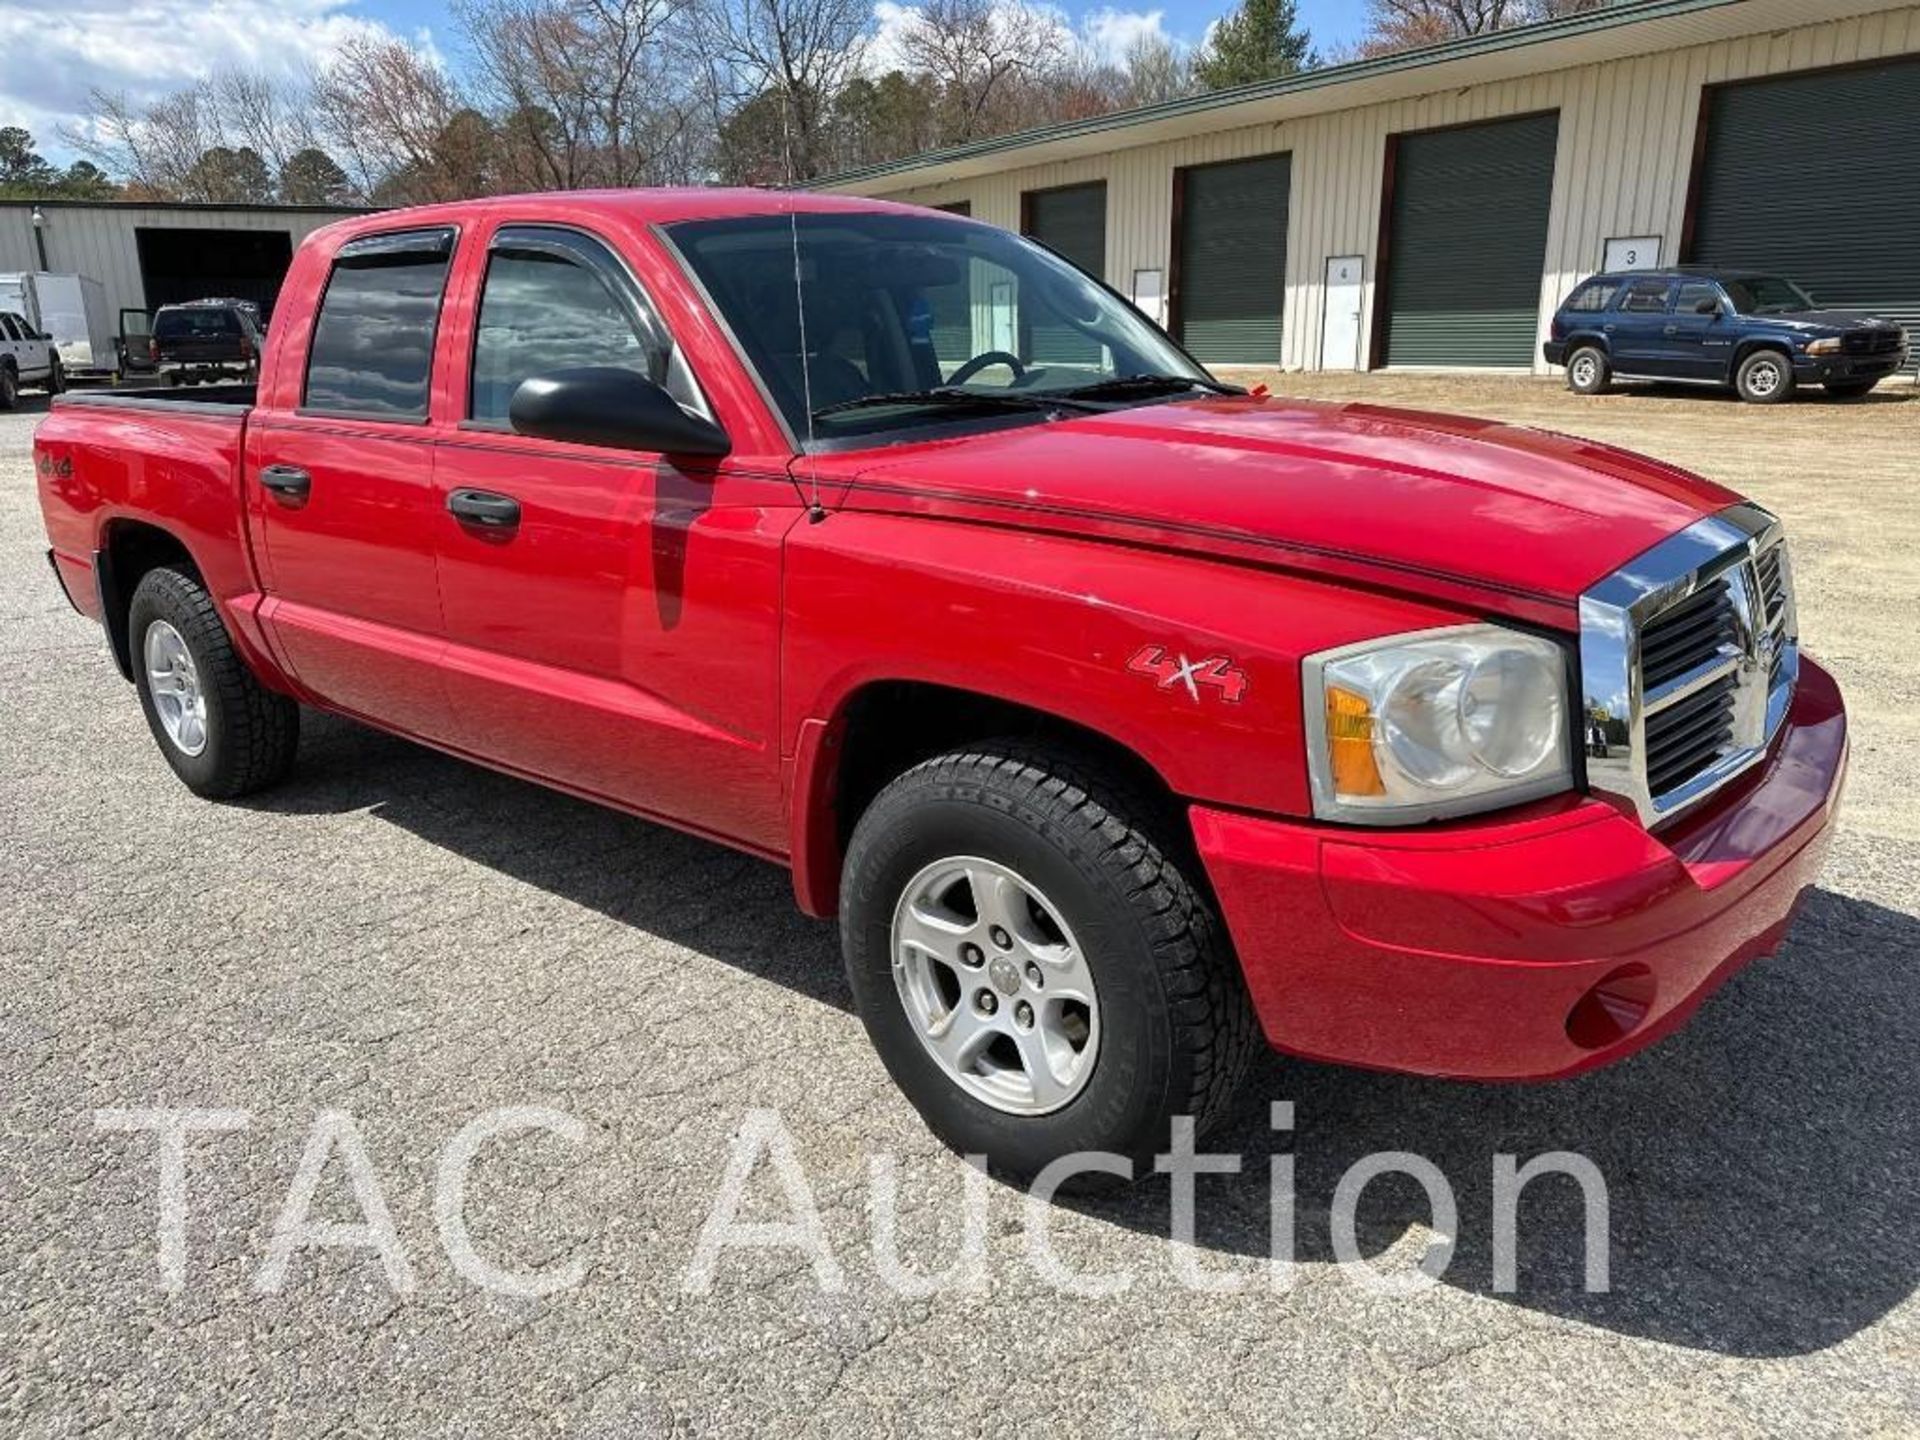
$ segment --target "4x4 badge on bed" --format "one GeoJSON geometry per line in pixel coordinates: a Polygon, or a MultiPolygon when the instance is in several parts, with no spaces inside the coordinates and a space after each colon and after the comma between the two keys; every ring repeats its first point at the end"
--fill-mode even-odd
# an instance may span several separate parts
{"type": "Polygon", "coordinates": [[[1248,686],[1247,675],[1236,666],[1230,656],[1216,655],[1195,662],[1182,653],[1170,657],[1163,646],[1148,644],[1137,651],[1128,662],[1128,672],[1154,678],[1163,691],[1182,684],[1196,704],[1202,699],[1199,687],[1206,686],[1218,690],[1223,702],[1239,704],[1248,686]]]}

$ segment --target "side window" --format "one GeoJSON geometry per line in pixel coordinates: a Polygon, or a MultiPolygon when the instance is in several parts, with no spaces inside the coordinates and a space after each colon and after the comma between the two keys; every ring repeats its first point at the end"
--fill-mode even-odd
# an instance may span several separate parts
{"type": "Polygon", "coordinates": [[[1716,309],[1721,298],[1718,286],[1710,282],[1685,282],[1680,287],[1675,308],[1678,314],[1710,314],[1716,309]]]}
{"type": "Polygon", "coordinates": [[[1606,309],[1619,289],[1619,281],[1595,279],[1587,282],[1576,290],[1566,303],[1565,309],[1571,312],[1587,313],[1602,311],[1606,309]]]}
{"type": "Polygon", "coordinates": [[[1629,286],[1620,308],[1625,312],[1636,313],[1664,312],[1667,308],[1667,299],[1672,287],[1670,282],[1663,280],[1639,280],[1629,286]]]}
{"type": "Polygon", "coordinates": [[[0,313],[0,342],[11,342],[19,340],[22,336],[16,330],[13,316],[9,313],[0,313]]]}
{"type": "Polygon", "coordinates": [[[651,313],[600,246],[575,234],[530,228],[502,231],[489,259],[478,316],[469,413],[474,422],[505,423],[513,392],[529,377],[556,369],[595,366],[631,369],[675,390],[668,372],[668,348],[651,313]]]}
{"type": "Polygon", "coordinates": [[[435,331],[454,240],[452,229],[369,236],[349,243],[338,253],[321,302],[311,344],[303,405],[306,410],[396,419],[417,419],[426,417],[435,331]]]}

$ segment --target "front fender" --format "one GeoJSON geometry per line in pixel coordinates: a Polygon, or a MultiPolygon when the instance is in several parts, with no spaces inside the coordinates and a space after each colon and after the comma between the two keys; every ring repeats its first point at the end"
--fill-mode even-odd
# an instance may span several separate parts
{"type": "Polygon", "coordinates": [[[879,681],[921,681],[1019,704],[1093,730],[1141,757],[1176,795],[1220,806],[1283,815],[1310,814],[1300,686],[1301,660],[1312,652],[1380,635],[1450,624],[1469,617],[1436,605],[1270,570],[1145,548],[921,517],[841,512],[792,534],[786,558],[781,727],[795,808],[791,832],[803,838],[822,791],[819,766],[832,763],[832,746],[821,743],[852,694],[879,681]]]}

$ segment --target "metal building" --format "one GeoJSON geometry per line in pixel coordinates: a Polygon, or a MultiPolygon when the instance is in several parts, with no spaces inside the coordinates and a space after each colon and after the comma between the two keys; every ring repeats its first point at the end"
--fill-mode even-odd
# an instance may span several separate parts
{"type": "Polygon", "coordinates": [[[110,314],[214,295],[254,300],[269,312],[297,244],[314,229],[359,211],[302,207],[0,200],[0,272],[41,270],[88,275],[104,284],[110,314]]]}
{"type": "Polygon", "coordinates": [[[1599,269],[1690,261],[1778,269],[1803,283],[1823,305],[1870,309],[1920,325],[1920,7],[1911,0],[1625,0],[1575,17],[947,150],[827,179],[822,188],[946,207],[1036,235],[1087,266],[1163,321],[1204,361],[1304,369],[1444,366],[1546,369],[1538,348],[1553,310],[1581,279],[1599,269]]]}

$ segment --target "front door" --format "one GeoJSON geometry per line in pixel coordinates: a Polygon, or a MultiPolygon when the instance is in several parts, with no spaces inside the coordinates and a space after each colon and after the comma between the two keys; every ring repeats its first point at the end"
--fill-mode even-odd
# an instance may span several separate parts
{"type": "Polygon", "coordinates": [[[1361,331],[1363,258],[1358,256],[1329,257],[1326,263],[1325,298],[1321,368],[1328,371],[1350,371],[1359,369],[1361,331]]]}
{"type": "Polygon", "coordinates": [[[1711,280],[1681,282],[1667,326],[1668,367],[1663,373],[1684,379],[1719,380],[1727,379],[1731,349],[1731,328],[1721,310],[1724,302],[1720,286],[1711,280]]]}
{"type": "Polygon", "coordinates": [[[373,235],[348,242],[334,257],[315,323],[305,375],[277,374],[249,421],[246,477],[267,594],[261,618],[299,681],[332,705],[427,740],[449,740],[449,714],[436,666],[444,644],[433,545],[437,515],[429,402],[438,319],[454,243],[451,228],[373,235]]]}
{"type": "Polygon", "coordinates": [[[511,224],[491,235],[478,292],[463,424],[438,452],[436,534],[447,637],[444,676],[465,751],[496,763],[654,816],[691,823],[774,849],[782,846],[776,696],[782,537],[800,515],[795,489],[784,474],[747,475],[716,461],[675,462],[661,455],[554,441],[512,432],[508,417],[513,392],[529,376],[582,365],[639,369],[702,414],[707,404],[648,297],[609,247],[579,231],[511,224]]]}

